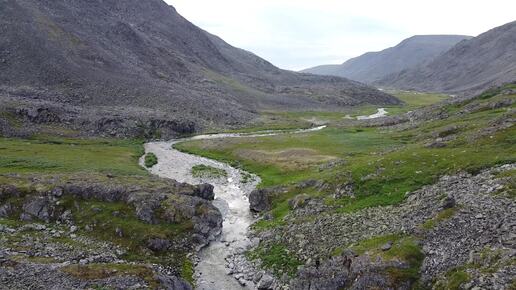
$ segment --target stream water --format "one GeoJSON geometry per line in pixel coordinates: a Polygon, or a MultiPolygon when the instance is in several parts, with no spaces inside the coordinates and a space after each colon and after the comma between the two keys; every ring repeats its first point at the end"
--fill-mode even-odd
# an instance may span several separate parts
{"type": "Polygon", "coordinates": [[[382,117],[386,116],[388,112],[383,108],[378,108],[376,113],[372,114],[373,115],[363,116],[359,116],[358,115],[357,120],[362,120],[373,119],[382,117]]]}

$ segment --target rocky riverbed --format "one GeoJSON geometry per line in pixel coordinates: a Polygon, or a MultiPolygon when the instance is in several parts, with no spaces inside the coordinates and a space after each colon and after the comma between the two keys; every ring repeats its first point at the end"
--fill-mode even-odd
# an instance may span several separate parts
{"type": "Polygon", "coordinates": [[[255,221],[250,211],[248,196],[256,187],[260,181],[259,177],[250,174],[241,170],[217,161],[181,152],[173,148],[174,144],[186,140],[192,140],[222,138],[258,137],[282,134],[294,134],[310,132],[324,129],[326,125],[312,128],[286,132],[266,131],[248,134],[221,134],[201,135],[186,139],[173,140],[168,142],[152,142],[145,144],[145,151],[156,155],[159,163],[149,169],[151,173],[161,177],[168,178],[191,184],[201,184],[208,183],[214,185],[215,198],[213,203],[220,211],[223,217],[223,227],[221,233],[214,233],[209,239],[210,243],[198,253],[196,269],[197,288],[209,290],[222,289],[254,289],[260,284],[272,282],[272,278],[262,273],[256,273],[253,266],[246,260],[243,254],[252,244],[248,237],[248,228],[255,221]],[[226,172],[226,176],[218,177],[195,177],[192,173],[192,168],[197,165],[203,165],[222,170],[226,172]]]}

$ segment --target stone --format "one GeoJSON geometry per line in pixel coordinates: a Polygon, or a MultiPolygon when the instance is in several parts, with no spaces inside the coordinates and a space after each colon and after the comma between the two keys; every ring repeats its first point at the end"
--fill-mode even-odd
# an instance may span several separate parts
{"type": "Polygon", "coordinates": [[[31,216],[47,222],[50,221],[51,215],[50,203],[49,202],[46,198],[41,197],[30,200],[23,205],[23,212],[31,216]]]}
{"type": "Polygon", "coordinates": [[[392,241],[387,242],[386,244],[382,245],[381,250],[383,251],[387,251],[391,249],[393,244],[392,241]]]}
{"type": "Polygon", "coordinates": [[[251,192],[249,196],[250,208],[252,211],[257,212],[261,212],[269,210],[271,207],[271,191],[268,189],[256,189],[251,192]]]}
{"type": "Polygon", "coordinates": [[[115,229],[115,234],[119,237],[124,237],[124,233],[122,229],[118,227],[115,229]]]}
{"type": "Polygon", "coordinates": [[[198,185],[194,192],[195,196],[197,196],[203,199],[211,201],[212,200],[214,200],[215,195],[214,190],[214,186],[210,184],[201,184],[199,185],[198,185]]]}
{"type": "Polygon", "coordinates": [[[52,189],[51,194],[55,197],[59,198],[63,196],[64,192],[63,188],[59,187],[55,187],[57,188],[52,189]]]}
{"type": "Polygon", "coordinates": [[[8,217],[12,214],[14,213],[14,208],[11,203],[7,203],[1,206],[0,207],[0,217],[4,218],[8,217]]]}
{"type": "Polygon", "coordinates": [[[174,276],[156,275],[155,279],[159,281],[161,285],[160,289],[183,290],[192,290],[192,288],[190,284],[181,278],[174,276]]]}
{"type": "Polygon", "coordinates": [[[274,278],[270,275],[268,274],[264,274],[261,278],[257,285],[257,288],[260,290],[268,290],[273,289],[272,287],[274,282],[274,278]]]}
{"type": "Polygon", "coordinates": [[[157,238],[153,238],[155,239],[149,239],[146,244],[147,248],[155,252],[161,252],[165,251],[169,249],[171,245],[171,243],[169,240],[157,238]]]}
{"type": "Polygon", "coordinates": [[[455,207],[456,203],[455,199],[451,196],[447,196],[442,202],[442,207],[443,209],[447,209],[455,207]]]}

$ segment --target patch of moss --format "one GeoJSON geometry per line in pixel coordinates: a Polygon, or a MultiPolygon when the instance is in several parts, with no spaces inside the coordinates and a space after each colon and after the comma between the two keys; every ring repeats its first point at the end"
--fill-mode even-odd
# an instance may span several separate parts
{"type": "Polygon", "coordinates": [[[195,285],[195,281],[194,274],[195,273],[194,266],[190,259],[186,258],[184,258],[183,264],[181,268],[181,277],[191,284],[191,285],[195,285]]]}
{"type": "Polygon", "coordinates": [[[444,278],[445,279],[438,282],[434,285],[434,289],[439,290],[456,290],[461,289],[461,285],[462,285],[466,283],[470,280],[470,275],[461,268],[451,269],[445,276],[444,278]]]}
{"type": "Polygon", "coordinates": [[[206,165],[202,164],[200,165],[196,165],[191,168],[191,172],[192,176],[199,178],[223,178],[227,177],[227,173],[225,170],[206,165]]]}
{"type": "Polygon", "coordinates": [[[426,230],[430,230],[434,228],[441,222],[450,218],[456,213],[457,209],[455,208],[449,208],[440,212],[433,218],[428,220],[420,226],[426,230]]]}
{"type": "Polygon", "coordinates": [[[415,238],[410,236],[405,236],[397,234],[388,235],[375,237],[362,241],[351,247],[357,254],[367,254],[374,257],[379,256],[386,261],[393,260],[405,261],[410,266],[406,269],[392,268],[388,268],[389,276],[398,283],[406,281],[410,281],[414,284],[419,278],[419,270],[424,259],[424,255],[420,246],[415,238]],[[391,249],[383,250],[380,248],[388,242],[392,243],[391,249]]]}

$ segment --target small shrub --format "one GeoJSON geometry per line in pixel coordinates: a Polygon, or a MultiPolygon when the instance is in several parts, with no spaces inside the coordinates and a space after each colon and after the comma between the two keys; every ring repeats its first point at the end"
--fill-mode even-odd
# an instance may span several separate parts
{"type": "Polygon", "coordinates": [[[158,162],[157,156],[153,153],[147,153],[145,157],[144,163],[147,168],[150,168],[156,165],[158,162]]]}

